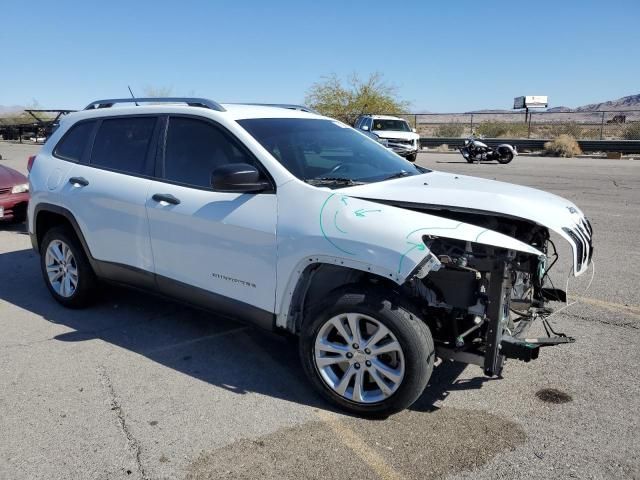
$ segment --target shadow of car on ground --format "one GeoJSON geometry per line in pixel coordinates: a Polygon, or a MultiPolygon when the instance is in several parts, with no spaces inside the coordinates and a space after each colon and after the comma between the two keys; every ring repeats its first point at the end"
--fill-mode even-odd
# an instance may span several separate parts
{"type": "MultiPolygon", "coordinates": [[[[138,354],[194,378],[238,394],[253,392],[319,408],[334,410],[312,388],[305,376],[298,357],[297,343],[290,338],[249,327],[241,323],[140,291],[101,283],[95,304],[87,309],[79,310],[67,309],[56,303],[50,295],[41,277],[38,254],[29,248],[0,254],[0,272],[4,272],[3,286],[0,290],[0,299],[37,315],[50,322],[68,327],[71,331],[57,335],[49,340],[59,342],[83,342],[97,339],[138,354]]],[[[445,398],[451,390],[480,388],[487,379],[456,380],[466,365],[446,361],[435,369],[430,381],[430,385],[411,409],[418,411],[432,411],[436,402],[445,398]]],[[[24,233],[24,227],[15,229],[17,234],[24,233]]]]}

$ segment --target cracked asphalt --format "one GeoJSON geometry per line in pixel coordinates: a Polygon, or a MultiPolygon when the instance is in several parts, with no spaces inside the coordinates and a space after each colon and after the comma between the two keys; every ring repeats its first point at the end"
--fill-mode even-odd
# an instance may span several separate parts
{"type": "MultiPolygon", "coordinates": [[[[640,478],[640,376],[640,245],[640,160],[560,159],[519,156],[510,165],[467,165],[458,154],[420,154],[419,163],[430,168],[503,180],[548,190],[577,202],[594,224],[596,274],[588,291],[590,273],[568,283],[572,304],[553,317],[555,327],[578,338],[575,344],[544,349],[535,363],[507,362],[503,379],[482,378],[480,368],[445,362],[437,367],[425,393],[412,408],[381,422],[344,416],[324,403],[307,384],[294,346],[278,337],[159,298],[116,287],[103,287],[96,304],[87,310],[65,310],[51,299],[41,279],[37,257],[22,226],[0,226],[0,479],[78,479],[361,478],[365,479],[506,478],[640,478]],[[552,388],[569,397],[566,403],[543,402],[535,393],[552,388]]],[[[0,143],[1,164],[26,171],[26,159],[38,147],[0,143]]],[[[566,265],[561,265],[552,276],[558,287],[565,285],[566,265]]],[[[561,256],[569,250],[558,242],[561,256]]]]}

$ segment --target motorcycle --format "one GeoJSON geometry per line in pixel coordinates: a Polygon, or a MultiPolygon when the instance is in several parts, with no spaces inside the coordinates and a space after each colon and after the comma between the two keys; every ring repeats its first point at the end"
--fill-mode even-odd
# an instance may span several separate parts
{"type": "Polygon", "coordinates": [[[488,146],[484,143],[472,136],[467,139],[465,139],[463,147],[459,148],[459,150],[468,163],[497,160],[501,164],[509,164],[513,159],[518,154],[516,148],[508,144],[500,144],[494,149],[488,146]]]}

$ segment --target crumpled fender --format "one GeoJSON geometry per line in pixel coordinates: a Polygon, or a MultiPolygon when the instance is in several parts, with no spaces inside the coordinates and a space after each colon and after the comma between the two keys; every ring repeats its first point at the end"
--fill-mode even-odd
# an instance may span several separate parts
{"type": "Polygon", "coordinates": [[[438,263],[421,239],[427,234],[490,245],[540,256],[542,252],[513,238],[488,229],[453,220],[348,196],[336,191],[320,189],[298,182],[290,182],[278,188],[278,249],[276,305],[277,325],[285,326],[289,309],[298,281],[307,267],[318,263],[338,265],[376,274],[402,285],[418,267],[425,268],[424,261],[431,260],[438,263]]]}
{"type": "Polygon", "coordinates": [[[319,212],[319,227],[325,240],[337,254],[345,255],[349,258],[385,266],[389,271],[393,272],[393,279],[399,284],[403,283],[430,252],[421,239],[425,234],[485,244],[537,255],[544,255],[540,251],[509,236],[484,228],[454,220],[412,211],[346,196],[339,193],[332,193],[327,196],[319,212]]]}

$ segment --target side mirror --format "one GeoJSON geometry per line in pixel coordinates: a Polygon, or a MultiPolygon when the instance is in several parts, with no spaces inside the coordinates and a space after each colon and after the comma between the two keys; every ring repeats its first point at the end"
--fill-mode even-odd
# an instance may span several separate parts
{"type": "Polygon", "coordinates": [[[261,174],[255,166],[243,163],[232,163],[216,168],[211,175],[211,185],[214,190],[222,192],[243,193],[260,192],[271,188],[271,184],[263,178],[261,174]]]}
{"type": "Polygon", "coordinates": [[[367,131],[369,130],[369,127],[367,125],[363,125],[361,128],[362,130],[367,131]]]}
{"type": "Polygon", "coordinates": [[[412,128],[412,132],[414,133],[418,133],[417,132],[416,128],[412,128]]]}

